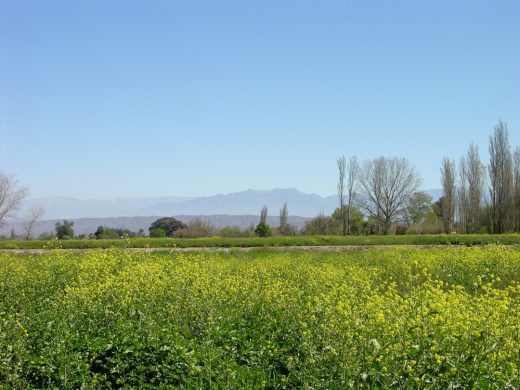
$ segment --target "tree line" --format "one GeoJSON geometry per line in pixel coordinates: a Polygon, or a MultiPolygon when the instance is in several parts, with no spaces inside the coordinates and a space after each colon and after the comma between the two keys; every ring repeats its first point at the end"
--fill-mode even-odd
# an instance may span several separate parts
{"type": "MultiPolygon", "coordinates": [[[[414,167],[404,158],[382,156],[360,164],[356,156],[351,156],[348,160],[343,156],[337,159],[339,177],[337,187],[339,206],[330,216],[320,215],[306,223],[305,227],[301,232],[288,223],[289,210],[286,202],[280,210],[280,223],[278,229],[272,229],[267,223],[267,207],[261,208],[259,225],[242,230],[236,227],[217,228],[201,220],[193,220],[188,225],[171,217],[156,220],[149,229],[149,237],[205,237],[218,235],[233,237],[308,234],[363,234],[446,233],[503,233],[520,231],[520,146],[513,150],[510,144],[507,124],[499,120],[489,138],[489,161],[487,165],[482,162],[477,145],[472,143],[458,162],[446,156],[442,158],[440,169],[441,198],[434,203],[431,196],[419,190],[421,179],[414,167]]],[[[5,222],[6,218],[13,217],[28,194],[27,188],[18,185],[16,178],[0,170],[0,228],[5,222]]],[[[144,230],[137,232],[100,226],[95,233],[81,238],[112,238],[145,236],[144,230]]],[[[30,238],[34,226],[44,213],[42,208],[30,210],[25,226],[24,238],[30,238]]],[[[56,238],[74,238],[71,220],[56,224],[56,238]]]]}
{"type": "MultiPolygon", "coordinates": [[[[423,192],[418,191],[421,181],[419,175],[406,159],[394,157],[380,157],[360,165],[354,155],[347,163],[344,156],[337,160],[339,176],[338,183],[339,206],[336,218],[341,222],[343,235],[359,232],[359,224],[362,225],[361,234],[389,234],[394,227],[396,233],[404,233],[410,227],[414,233],[421,232],[420,227],[427,233],[500,233],[520,231],[520,148],[516,147],[513,152],[509,140],[508,126],[500,120],[489,139],[489,149],[490,159],[487,167],[480,159],[478,148],[473,142],[458,163],[446,156],[442,159],[440,168],[442,192],[442,197],[433,204],[431,197],[423,192]],[[357,221],[351,218],[357,213],[357,221]],[[347,204],[345,198],[345,190],[348,197],[347,204]]],[[[313,222],[317,225],[323,225],[324,216],[320,216],[313,222]]]]}
{"type": "Polygon", "coordinates": [[[507,126],[504,122],[499,121],[489,139],[489,151],[490,159],[487,166],[482,163],[480,159],[478,149],[475,145],[471,144],[465,156],[460,158],[458,168],[455,161],[447,157],[442,160],[441,171],[441,181],[443,190],[442,203],[442,215],[445,233],[449,233],[456,230],[462,233],[476,233],[483,230],[490,233],[520,232],[520,149],[518,145],[513,151],[509,142],[509,134],[507,126]]]}
{"type": "MultiPolygon", "coordinates": [[[[157,238],[163,238],[167,237],[176,238],[197,238],[218,236],[227,237],[251,237],[255,236],[266,237],[273,235],[295,235],[297,230],[296,227],[288,223],[288,212],[286,203],[281,210],[280,219],[280,227],[276,228],[271,228],[266,222],[268,210],[265,206],[261,209],[260,221],[256,228],[253,225],[246,229],[242,229],[237,226],[228,226],[219,228],[204,220],[196,218],[187,223],[182,222],[174,217],[163,217],[156,220],[152,223],[148,229],[148,235],[142,228],[136,232],[123,228],[113,228],[106,226],[99,226],[94,233],[76,235],[74,231],[74,221],[66,219],[55,223],[55,232],[43,232],[37,239],[48,240],[56,238],[61,240],[76,239],[120,239],[146,237],[157,238]]],[[[18,236],[12,232],[11,239],[32,238],[29,236],[18,236]]]]}

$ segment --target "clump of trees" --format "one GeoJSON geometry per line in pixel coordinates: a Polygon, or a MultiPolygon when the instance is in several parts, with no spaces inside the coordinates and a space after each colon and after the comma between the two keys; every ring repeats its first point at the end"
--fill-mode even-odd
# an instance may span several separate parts
{"type": "Polygon", "coordinates": [[[441,165],[441,181],[443,192],[441,200],[442,213],[441,217],[445,233],[450,233],[456,231],[460,233],[474,233],[485,232],[498,234],[513,231],[520,231],[520,147],[512,151],[509,141],[509,135],[507,125],[500,120],[489,138],[489,150],[490,160],[487,168],[481,161],[477,147],[472,143],[465,156],[460,159],[457,176],[455,162],[444,156],[441,165]],[[486,184],[489,188],[486,194],[486,184]]]}
{"type": "Polygon", "coordinates": [[[187,228],[187,225],[173,217],[163,217],[153,222],[149,228],[150,237],[172,237],[174,232],[178,230],[187,228]]]}
{"type": "Polygon", "coordinates": [[[306,222],[303,232],[304,235],[334,235],[338,234],[341,230],[341,221],[336,220],[330,216],[326,216],[322,213],[311,220],[306,222]]]}
{"type": "Polygon", "coordinates": [[[109,227],[103,226],[99,226],[94,234],[95,239],[117,239],[121,238],[121,235],[114,229],[109,227]]]}
{"type": "Polygon", "coordinates": [[[520,150],[518,146],[513,152],[509,143],[507,125],[500,120],[489,139],[489,148],[490,160],[487,167],[482,163],[477,146],[472,143],[457,165],[455,161],[447,157],[442,158],[440,170],[442,190],[442,197],[434,204],[430,196],[418,190],[421,180],[414,168],[403,158],[391,157],[381,157],[365,162],[361,167],[353,156],[348,163],[344,156],[337,160],[339,174],[338,189],[339,207],[335,213],[337,217],[320,215],[306,224],[305,234],[350,234],[353,227],[348,213],[358,208],[362,213],[362,229],[356,230],[362,234],[389,234],[394,228],[397,233],[477,233],[485,232],[500,233],[512,231],[520,231],[520,150]],[[485,191],[488,182],[490,191],[485,191]]]}
{"type": "Polygon", "coordinates": [[[339,174],[338,191],[339,206],[331,216],[320,215],[305,224],[304,234],[312,235],[317,234],[323,235],[336,234],[389,234],[394,227],[397,233],[404,233],[409,226],[414,226],[416,231],[430,231],[438,228],[431,197],[417,190],[421,181],[419,175],[406,159],[395,157],[380,157],[367,161],[362,166],[354,155],[347,161],[344,156],[337,160],[339,174]],[[432,230],[431,224],[435,226],[432,230]]]}
{"type": "Polygon", "coordinates": [[[252,226],[246,229],[241,229],[240,227],[236,226],[228,226],[221,228],[219,231],[219,236],[224,237],[234,237],[238,238],[243,237],[255,237],[254,226],[252,226]]]}
{"type": "Polygon", "coordinates": [[[210,223],[199,218],[195,218],[188,223],[185,227],[174,231],[173,233],[173,237],[182,238],[193,238],[210,237],[218,235],[218,229],[210,223]]]}
{"type": "Polygon", "coordinates": [[[418,191],[413,194],[408,201],[403,211],[403,216],[402,221],[403,225],[399,225],[399,229],[396,229],[396,233],[401,234],[433,234],[442,233],[443,229],[442,223],[440,219],[442,211],[439,201],[432,203],[432,197],[424,192],[418,191]]]}
{"type": "MultiPolygon", "coordinates": [[[[419,223],[426,213],[426,209],[430,210],[431,199],[425,198],[425,194],[417,192],[420,182],[420,177],[413,167],[404,158],[390,157],[381,157],[365,162],[361,167],[354,155],[347,162],[344,156],[337,160],[339,174],[338,191],[339,207],[331,217],[319,216],[307,224],[305,230],[306,234],[336,234],[339,222],[342,235],[355,234],[389,234],[392,228],[401,223],[409,225],[419,223]],[[347,200],[344,192],[347,191],[347,200]],[[363,214],[367,217],[364,221],[363,214]]],[[[405,231],[399,227],[400,232],[405,231]]]]}
{"type": "Polygon", "coordinates": [[[73,221],[63,220],[63,222],[57,222],[55,225],[56,235],[58,239],[65,240],[74,238],[74,232],[73,227],[74,223],[73,221]]]}
{"type": "Polygon", "coordinates": [[[141,229],[137,232],[130,231],[129,229],[121,228],[112,228],[105,226],[99,226],[96,231],[96,232],[92,234],[90,238],[101,239],[116,239],[131,238],[144,237],[144,231],[141,229]]]}
{"type": "Polygon", "coordinates": [[[364,221],[362,213],[357,208],[344,205],[342,209],[338,207],[330,216],[326,216],[322,213],[311,220],[306,222],[303,230],[303,234],[308,235],[342,235],[345,218],[345,216],[350,214],[350,219],[347,232],[354,235],[364,234],[366,228],[368,230],[368,224],[364,221]],[[351,210],[347,210],[348,207],[351,210]]]}
{"type": "MultiPolygon", "coordinates": [[[[375,225],[377,233],[389,234],[393,224],[397,223],[399,219],[406,216],[405,211],[410,211],[409,203],[420,184],[420,178],[416,171],[405,159],[396,157],[390,158],[384,156],[365,162],[363,166],[359,166],[355,156],[350,158],[347,170],[345,157],[338,159],[339,178],[338,185],[339,208],[338,215],[342,228],[342,234],[350,234],[352,229],[353,206],[355,202],[357,206],[367,217],[369,222],[375,225]],[[345,187],[345,176],[348,172],[347,184],[348,196],[348,203],[345,207],[344,191],[345,187]]],[[[367,231],[368,226],[362,230],[367,231]]]]}

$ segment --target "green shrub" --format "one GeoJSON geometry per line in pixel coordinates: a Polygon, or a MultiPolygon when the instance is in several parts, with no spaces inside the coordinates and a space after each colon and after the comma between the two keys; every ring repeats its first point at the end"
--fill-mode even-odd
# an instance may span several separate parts
{"type": "Polygon", "coordinates": [[[258,237],[268,237],[272,236],[272,232],[270,227],[266,222],[262,221],[261,221],[254,230],[258,237]]]}
{"type": "Polygon", "coordinates": [[[160,228],[156,228],[151,230],[150,231],[150,237],[155,238],[162,238],[166,237],[166,232],[164,229],[160,228]]]}

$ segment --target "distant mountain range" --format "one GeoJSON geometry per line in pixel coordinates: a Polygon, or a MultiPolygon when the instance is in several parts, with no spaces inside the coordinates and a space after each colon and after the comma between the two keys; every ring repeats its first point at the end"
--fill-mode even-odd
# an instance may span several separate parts
{"type": "Polygon", "coordinates": [[[265,204],[271,215],[278,215],[279,209],[287,202],[290,215],[313,217],[320,213],[330,214],[337,206],[337,195],[325,197],[314,194],[307,194],[294,189],[274,189],[272,190],[249,190],[241,192],[203,197],[182,197],[130,198],[107,200],[86,200],[67,197],[30,199],[25,202],[24,209],[18,214],[23,217],[31,208],[42,206],[45,210],[44,219],[57,219],[125,217],[144,216],[201,215],[257,215],[265,204]]]}
{"type": "MultiPolygon", "coordinates": [[[[100,225],[116,228],[125,228],[135,231],[142,229],[146,232],[151,223],[156,219],[163,216],[174,216],[186,222],[196,217],[203,219],[218,227],[233,226],[244,228],[257,224],[261,208],[265,205],[269,211],[269,224],[277,227],[279,210],[286,201],[289,210],[290,222],[301,228],[308,219],[320,214],[330,215],[338,206],[338,196],[334,195],[324,197],[314,194],[308,194],[292,188],[286,189],[276,189],[270,190],[248,190],[240,192],[203,197],[174,197],[124,198],[108,200],[86,200],[67,197],[28,199],[19,214],[19,218],[11,221],[0,230],[0,234],[8,234],[13,227],[20,235],[23,231],[23,222],[30,209],[41,206],[46,210],[43,219],[35,228],[35,234],[54,231],[54,224],[57,220],[70,219],[74,221],[76,234],[90,234],[100,225]]],[[[425,191],[436,201],[442,192],[438,189],[425,191]]]]}

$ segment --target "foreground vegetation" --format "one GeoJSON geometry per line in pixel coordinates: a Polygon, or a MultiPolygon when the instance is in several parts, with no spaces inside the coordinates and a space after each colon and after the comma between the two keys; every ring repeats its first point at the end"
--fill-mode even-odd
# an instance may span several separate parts
{"type": "Polygon", "coordinates": [[[0,254],[0,386],[20,388],[41,387],[77,388],[84,387],[154,387],[161,385],[182,388],[347,388],[458,388],[518,388],[520,357],[520,249],[498,246],[484,248],[410,249],[376,249],[343,253],[318,253],[257,251],[239,254],[212,254],[130,253],[116,249],[105,252],[91,251],[80,254],[64,252],[35,255],[0,254]]]}
{"type": "Polygon", "coordinates": [[[333,246],[356,245],[475,245],[501,244],[516,245],[520,244],[520,234],[489,235],[485,234],[477,235],[459,235],[455,234],[449,235],[437,234],[433,235],[403,235],[381,236],[282,236],[261,238],[257,237],[234,238],[220,237],[196,238],[145,238],[86,240],[77,239],[63,240],[0,240],[0,249],[55,249],[59,248],[68,249],[111,248],[167,248],[236,247],[267,247],[298,246],[333,246]]]}

